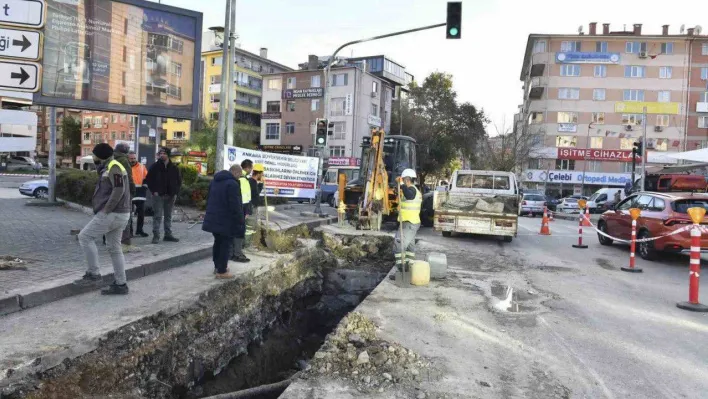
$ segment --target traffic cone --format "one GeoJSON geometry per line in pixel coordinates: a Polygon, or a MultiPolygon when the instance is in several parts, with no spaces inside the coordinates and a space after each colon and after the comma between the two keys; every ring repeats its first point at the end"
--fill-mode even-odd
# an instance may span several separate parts
{"type": "MultiPolygon", "coordinates": [[[[590,218],[589,207],[586,207],[585,210],[585,216],[583,219],[582,225],[585,227],[591,227],[592,225],[590,221],[590,218]]],[[[582,210],[581,211],[582,213],[582,210]]]]}
{"type": "Polygon", "coordinates": [[[547,213],[547,208],[544,208],[544,212],[542,220],[542,223],[539,235],[551,235],[550,229],[549,226],[549,221],[547,213]]]}
{"type": "Polygon", "coordinates": [[[548,212],[549,216],[549,222],[554,222],[554,212],[549,210],[548,212]]]}

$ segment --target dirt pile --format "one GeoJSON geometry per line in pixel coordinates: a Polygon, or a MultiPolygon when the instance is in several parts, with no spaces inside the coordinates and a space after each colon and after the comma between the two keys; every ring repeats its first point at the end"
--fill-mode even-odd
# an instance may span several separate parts
{"type": "MultiPolygon", "coordinates": [[[[390,343],[376,338],[376,327],[370,320],[357,312],[353,312],[343,319],[338,328],[331,334],[327,338],[321,349],[317,352],[302,378],[308,378],[320,375],[325,375],[344,379],[353,383],[360,392],[382,392],[399,384],[409,386],[416,389],[430,363],[415,353],[395,343],[390,343]]],[[[425,397],[424,393],[420,392],[416,396],[425,397]]],[[[396,387],[397,391],[401,389],[400,385],[396,387]]]]}

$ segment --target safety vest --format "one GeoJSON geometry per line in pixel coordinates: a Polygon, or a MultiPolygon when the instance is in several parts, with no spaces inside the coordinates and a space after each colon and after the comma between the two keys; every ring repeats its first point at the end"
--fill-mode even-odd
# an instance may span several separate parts
{"type": "Polygon", "coordinates": [[[113,166],[118,166],[122,173],[127,175],[127,172],[124,166],[119,162],[115,160],[111,160],[107,166],[106,171],[107,174],[113,166]]]}
{"type": "Polygon", "coordinates": [[[245,175],[239,179],[242,197],[242,202],[243,204],[247,204],[251,202],[251,189],[250,184],[246,176],[245,175]]]}
{"type": "Polygon", "coordinates": [[[420,215],[422,200],[422,196],[419,190],[415,186],[411,186],[416,190],[416,197],[412,200],[408,200],[404,198],[406,197],[401,198],[400,208],[399,215],[399,221],[404,222],[408,222],[414,224],[421,224],[420,215]]]}

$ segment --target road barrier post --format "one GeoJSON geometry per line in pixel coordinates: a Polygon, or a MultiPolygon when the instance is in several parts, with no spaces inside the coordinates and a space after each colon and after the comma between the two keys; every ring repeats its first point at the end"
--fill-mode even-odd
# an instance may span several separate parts
{"type": "MultiPolygon", "coordinates": [[[[586,206],[585,211],[585,216],[583,219],[583,226],[588,227],[592,227],[592,225],[590,221],[590,218],[589,207],[586,206]]],[[[582,215],[582,209],[581,211],[581,217],[582,215]]]]}
{"type": "MultiPolygon", "coordinates": [[[[549,218],[549,222],[554,222],[554,212],[550,210],[548,210],[549,218]]],[[[546,209],[548,209],[547,206],[546,209]]]]}
{"type": "Polygon", "coordinates": [[[580,208],[579,219],[579,232],[578,243],[579,244],[571,246],[574,248],[585,249],[589,247],[587,245],[583,245],[582,236],[583,218],[584,220],[583,211],[583,210],[587,204],[585,200],[581,199],[577,202],[580,208]]]}
{"type": "Polygon", "coordinates": [[[622,267],[621,270],[626,272],[639,273],[643,272],[641,268],[635,268],[635,252],[636,248],[637,228],[637,221],[641,213],[641,209],[637,208],[632,208],[629,210],[632,221],[631,237],[630,250],[630,258],[629,267],[622,267]]]}
{"type": "Polygon", "coordinates": [[[688,208],[688,213],[694,223],[691,230],[691,244],[689,282],[689,302],[677,302],[677,307],[681,309],[699,312],[708,312],[708,306],[699,303],[699,284],[701,252],[701,230],[700,223],[705,215],[706,211],[703,207],[688,208]]]}

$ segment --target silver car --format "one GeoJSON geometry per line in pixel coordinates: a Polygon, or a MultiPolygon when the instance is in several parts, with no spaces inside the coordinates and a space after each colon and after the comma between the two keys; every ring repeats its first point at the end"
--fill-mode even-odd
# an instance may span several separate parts
{"type": "Polygon", "coordinates": [[[40,179],[38,180],[34,180],[23,183],[19,188],[19,192],[23,195],[38,198],[46,198],[48,194],[48,180],[44,179],[40,179]]]}
{"type": "Polygon", "coordinates": [[[568,198],[563,198],[557,206],[557,211],[564,213],[579,213],[580,209],[578,203],[578,198],[566,197],[568,198]]]}
{"type": "Polygon", "coordinates": [[[544,211],[546,205],[546,201],[544,196],[539,194],[524,194],[522,198],[520,209],[520,215],[542,215],[544,211]]]}

